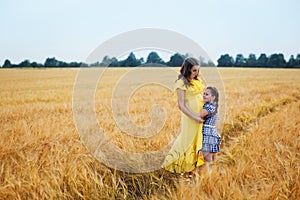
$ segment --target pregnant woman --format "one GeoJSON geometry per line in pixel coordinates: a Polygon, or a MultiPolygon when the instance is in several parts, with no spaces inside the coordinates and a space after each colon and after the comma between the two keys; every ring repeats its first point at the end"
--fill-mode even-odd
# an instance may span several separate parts
{"type": "Polygon", "coordinates": [[[176,173],[188,173],[193,171],[196,167],[204,164],[204,160],[201,153],[202,145],[202,138],[203,140],[202,132],[203,120],[201,119],[199,114],[204,104],[202,95],[204,91],[205,87],[202,80],[198,77],[199,75],[200,66],[199,61],[194,58],[186,58],[181,67],[179,76],[175,83],[175,95],[177,98],[178,106],[181,112],[181,130],[171,149],[166,157],[162,167],[167,170],[176,173]]]}

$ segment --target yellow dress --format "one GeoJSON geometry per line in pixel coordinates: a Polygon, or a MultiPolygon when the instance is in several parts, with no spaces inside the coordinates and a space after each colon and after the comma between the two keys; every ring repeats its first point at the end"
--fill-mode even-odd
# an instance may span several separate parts
{"type": "MultiPolygon", "coordinates": [[[[198,155],[198,153],[202,147],[202,129],[203,123],[199,123],[182,113],[181,118],[181,130],[172,147],[166,157],[162,167],[167,170],[176,173],[180,173],[189,172],[195,169],[196,166],[200,166],[205,163],[203,157],[198,155]]],[[[202,95],[205,87],[201,80],[193,80],[190,87],[186,87],[182,79],[180,79],[175,82],[175,97],[177,88],[185,90],[185,100],[187,100],[190,108],[194,113],[199,113],[201,110],[204,104],[202,95]]]]}

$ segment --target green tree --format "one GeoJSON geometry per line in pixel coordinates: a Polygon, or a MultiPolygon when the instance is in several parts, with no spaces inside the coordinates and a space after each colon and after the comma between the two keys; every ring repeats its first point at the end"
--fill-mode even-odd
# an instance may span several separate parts
{"type": "Polygon", "coordinates": [[[153,52],[155,51],[151,52],[150,52],[147,58],[147,59],[146,63],[149,64],[164,64],[164,62],[157,53],[158,52],[153,52]]]}
{"type": "Polygon", "coordinates": [[[242,54],[237,54],[236,59],[234,65],[234,66],[239,67],[245,67],[246,65],[246,60],[242,54]]]}
{"type": "Polygon", "coordinates": [[[232,67],[234,64],[234,59],[230,56],[228,55],[230,54],[224,54],[226,55],[221,55],[221,57],[217,60],[218,64],[217,66],[232,67]]]}
{"type": "Polygon", "coordinates": [[[183,62],[186,57],[183,55],[179,53],[175,53],[175,54],[171,56],[169,62],[167,62],[167,65],[170,66],[181,66],[183,62]]]}
{"type": "Polygon", "coordinates": [[[60,64],[58,60],[55,59],[55,57],[51,58],[47,58],[44,64],[45,67],[59,67],[60,64]]]}
{"type": "Polygon", "coordinates": [[[269,60],[265,53],[261,53],[263,54],[260,54],[259,58],[257,59],[256,66],[259,67],[267,67],[268,61],[269,60]]]}
{"type": "Polygon", "coordinates": [[[133,67],[141,65],[141,60],[137,60],[133,52],[131,52],[127,58],[128,59],[124,59],[126,60],[120,62],[120,66],[126,66],[133,67]]]}
{"type": "Polygon", "coordinates": [[[280,53],[278,54],[272,54],[269,59],[268,62],[267,66],[270,67],[286,67],[286,62],[284,58],[284,55],[280,53]]]}
{"type": "Polygon", "coordinates": [[[29,60],[27,59],[23,61],[17,66],[21,68],[24,67],[31,67],[31,64],[29,60]]]}
{"type": "Polygon", "coordinates": [[[71,63],[60,62],[59,66],[62,67],[68,67],[75,68],[80,67],[82,63],[81,62],[77,63],[79,62],[69,62],[71,63]]]}
{"type": "Polygon", "coordinates": [[[101,64],[98,60],[97,62],[89,64],[89,66],[93,67],[96,66],[101,66],[101,64]]]}
{"type": "Polygon", "coordinates": [[[142,56],[139,60],[139,61],[142,65],[144,62],[144,58],[142,56]]]}
{"type": "Polygon", "coordinates": [[[67,63],[62,61],[56,60],[56,58],[54,57],[52,58],[47,58],[44,64],[44,67],[50,67],[48,68],[55,67],[59,68],[74,67],[80,67],[81,65],[81,63],[75,62],[67,63]]]}
{"type": "Polygon", "coordinates": [[[295,61],[295,66],[293,67],[300,67],[300,54],[297,54],[295,61]]]}
{"type": "Polygon", "coordinates": [[[287,67],[291,68],[295,66],[296,64],[296,60],[295,60],[293,55],[291,55],[289,61],[287,63],[287,67]]]}
{"type": "Polygon", "coordinates": [[[199,56],[200,65],[203,66],[207,66],[207,63],[205,57],[201,56],[199,56]]]}
{"type": "Polygon", "coordinates": [[[246,66],[249,67],[253,67],[257,66],[257,62],[256,55],[254,54],[249,54],[249,56],[247,60],[246,61],[246,66]]]}
{"type": "Polygon", "coordinates": [[[207,63],[207,66],[212,67],[216,66],[215,65],[213,61],[211,60],[210,59],[207,63]]]}
{"type": "Polygon", "coordinates": [[[112,62],[109,56],[104,56],[101,63],[100,62],[100,66],[109,66],[111,63],[112,62]]]}
{"type": "Polygon", "coordinates": [[[116,67],[120,66],[120,64],[117,59],[118,58],[113,57],[112,59],[111,57],[111,64],[110,62],[109,67],[116,67]]]}
{"type": "Polygon", "coordinates": [[[11,68],[12,66],[11,62],[9,61],[11,60],[6,59],[4,62],[4,63],[2,67],[3,68],[11,68]]]}
{"type": "Polygon", "coordinates": [[[36,62],[32,62],[31,65],[31,67],[36,68],[40,68],[45,67],[43,65],[36,62]]]}
{"type": "Polygon", "coordinates": [[[200,65],[204,67],[207,66],[211,66],[209,67],[214,66],[215,66],[215,65],[212,60],[210,60],[206,61],[205,57],[201,56],[199,57],[200,65]]]}

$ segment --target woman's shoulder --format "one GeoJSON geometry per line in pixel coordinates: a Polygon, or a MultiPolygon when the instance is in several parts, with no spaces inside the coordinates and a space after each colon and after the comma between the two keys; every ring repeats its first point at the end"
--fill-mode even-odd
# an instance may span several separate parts
{"type": "Polygon", "coordinates": [[[187,87],[184,83],[184,81],[181,77],[179,80],[178,78],[175,82],[175,86],[174,88],[175,90],[178,89],[187,90],[187,87]]]}
{"type": "Polygon", "coordinates": [[[178,78],[175,82],[175,83],[179,83],[184,84],[184,79],[182,78],[178,78]]]}

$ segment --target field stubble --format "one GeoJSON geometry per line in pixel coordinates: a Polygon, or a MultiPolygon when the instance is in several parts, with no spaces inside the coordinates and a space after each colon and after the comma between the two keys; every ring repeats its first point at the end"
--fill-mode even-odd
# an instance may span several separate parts
{"type": "MultiPolygon", "coordinates": [[[[213,173],[209,174],[202,167],[191,182],[162,170],[139,174],[131,174],[111,169],[103,165],[92,156],[80,141],[73,119],[72,106],[73,87],[78,69],[48,69],[44,70],[28,69],[0,69],[0,161],[0,199],[141,199],[296,199],[300,198],[300,144],[299,140],[300,128],[300,70],[266,69],[253,69],[219,68],[225,86],[226,112],[222,133],[222,147],[218,158],[213,167],[213,173]]],[[[130,121],[138,126],[145,126],[161,116],[154,113],[150,115],[153,104],[162,105],[168,114],[163,128],[150,130],[157,135],[145,139],[130,136],[116,126],[110,107],[114,84],[128,69],[109,69],[99,83],[95,97],[95,109],[99,125],[114,144],[129,152],[142,152],[159,150],[176,137],[180,123],[180,115],[175,100],[170,91],[157,85],[151,85],[138,89],[128,100],[130,105],[128,109],[130,121]]],[[[124,114],[120,111],[120,117],[124,114]]]]}

